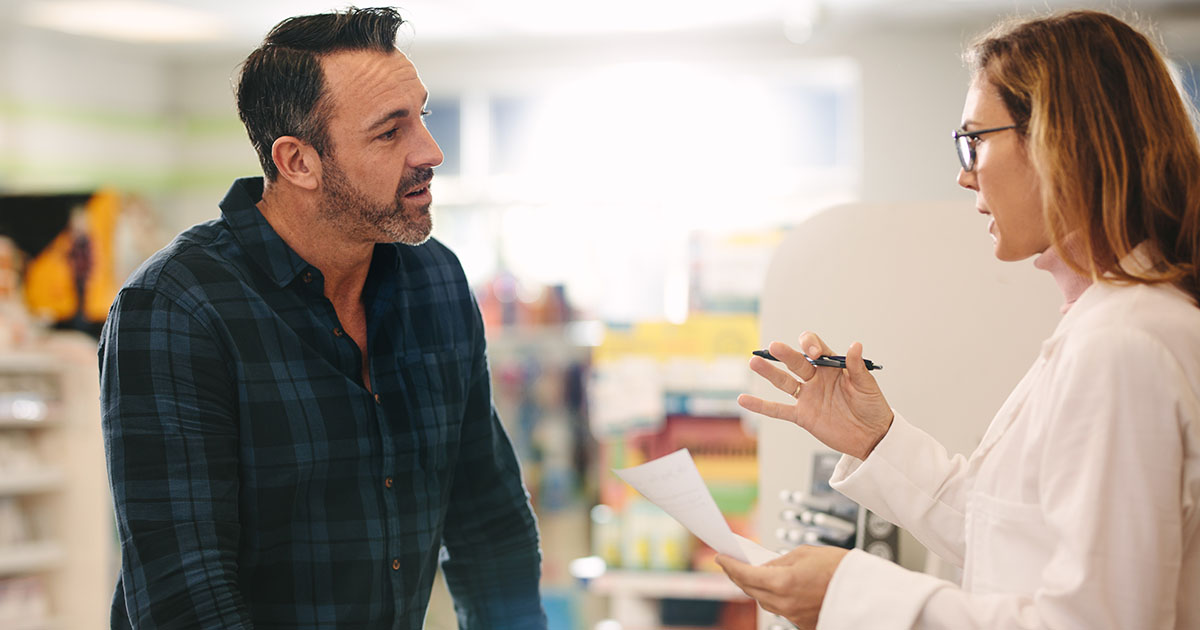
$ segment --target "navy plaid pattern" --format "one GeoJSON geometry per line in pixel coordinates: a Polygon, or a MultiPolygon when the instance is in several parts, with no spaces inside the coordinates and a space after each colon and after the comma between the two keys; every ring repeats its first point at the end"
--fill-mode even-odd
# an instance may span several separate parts
{"type": "Polygon", "coordinates": [[[536,526],[511,445],[492,406],[482,320],[457,258],[435,239],[420,246],[377,244],[365,287],[372,393],[362,385],[360,349],[342,332],[331,303],[323,296],[323,277],[282,241],[255,207],[262,194],[262,178],[237,179],[221,204],[222,217],[186,231],[134,273],[113,304],[100,344],[103,428],[122,551],[122,567],[112,609],[112,628],[420,629],[439,560],[454,598],[460,627],[473,629],[544,628],[547,623],[539,600],[540,554],[536,526]]]}

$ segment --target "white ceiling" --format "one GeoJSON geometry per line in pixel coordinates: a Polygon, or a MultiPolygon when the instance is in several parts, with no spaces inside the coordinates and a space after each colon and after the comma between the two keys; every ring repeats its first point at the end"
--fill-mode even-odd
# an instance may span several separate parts
{"type": "MultiPolygon", "coordinates": [[[[443,43],[511,40],[515,37],[561,38],[618,33],[705,31],[717,32],[753,28],[779,28],[812,23],[819,29],[843,28],[866,24],[909,25],[920,23],[975,23],[1013,12],[1076,7],[1106,8],[1143,14],[1168,27],[1200,23],[1200,0],[505,0],[395,0],[410,23],[410,35],[423,43],[443,43]]],[[[287,16],[325,11],[348,3],[340,0],[144,0],[82,0],[89,6],[111,5],[89,22],[97,23],[114,13],[111,4],[128,4],[137,15],[148,15],[154,6],[183,9],[185,22],[210,26],[204,45],[220,48],[234,47],[240,49],[258,42],[271,26],[287,16]]],[[[51,8],[66,0],[0,0],[0,20],[14,24],[29,23],[34,12],[51,8]]],[[[70,13],[82,14],[78,5],[70,13]]]]}

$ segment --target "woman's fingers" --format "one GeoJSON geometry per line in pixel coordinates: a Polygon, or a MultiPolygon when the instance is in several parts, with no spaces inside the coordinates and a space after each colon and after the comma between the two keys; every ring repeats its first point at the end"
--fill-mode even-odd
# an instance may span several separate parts
{"type": "Polygon", "coordinates": [[[788,372],[759,357],[753,357],[750,361],[750,366],[753,371],[761,376],[773,385],[778,390],[793,396],[797,393],[800,382],[797,378],[788,372]]]}
{"type": "Polygon", "coordinates": [[[783,602],[778,601],[782,594],[771,588],[773,584],[771,578],[779,569],[766,566],[753,566],[724,555],[717,555],[716,561],[735,584],[749,596],[755,600],[765,609],[769,612],[776,613],[780,612],[780,606],[783,602]]]}
{"type": "Polygon", "coordinates": [[[752,412],[782,420],[793,421],[794,413],[794,409],[793,405],[764,400],[758,397],[746,394],[740,394],[737,399],[737,403],[742,407],[752,412]]]}
{"type": "Polygon", "coordinates": [[[811,358],[816,358],[822,355],[831,355],[835,354],[824,342],[818,335],[809,331],[806,331],[799,336],[799,348],[811,358]]]}
{"type": "Polygon", "coordinates": [[[723,554],[718,554],[715,561],[729,577],[741,588],[749,594],[749,589],[762,590],[765,570],[763,567],[757,567],[723,554]]]}
{"type": "MultiPolygon", "coordinates": [[[[803,353],[781,342],[772,342],[768,347],[769,351],[793,373],[798,376],[801,380],[806,381],[814,377],[816,373],[815,367],[810,364],[803,353]]],[[[785,390],[787,394],[792,394],[792,390],[785,390]]]]}

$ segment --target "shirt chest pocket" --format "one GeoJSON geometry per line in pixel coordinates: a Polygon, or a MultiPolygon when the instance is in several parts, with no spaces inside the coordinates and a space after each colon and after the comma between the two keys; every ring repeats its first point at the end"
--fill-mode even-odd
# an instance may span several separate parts
{"type": "Polygon", "coordinates": [[[1041,505],[1002,499],[979,492],[974,492],[968,497],[966,527],[967,562],[964,568],[964,588],[975,593],[1031,594],[1039,587],[1043,568],[1054,552],[1054,539],[1045,522],[1041,505]]]}
{"type": "Polygon", "coordinates": [[[410,423],[410,436],[421,466],[426,470],[443,470],[451,466],[457,455],[459,438],[465,410],[471,372],[469,353],[456,348],[445,348],[411,353],[405,357],[403,368],[410,423]]]}

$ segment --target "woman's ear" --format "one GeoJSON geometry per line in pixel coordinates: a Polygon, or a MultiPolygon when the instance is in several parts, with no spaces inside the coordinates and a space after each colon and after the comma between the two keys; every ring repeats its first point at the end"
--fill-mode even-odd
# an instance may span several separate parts
{"type": "Polygon", "coordinates": [[[281,136],[275,140],[272,146],[272,159],[278,170],[281,177],[297,187],[308,190],[314,190],[319,186],[321,178],[321,159],[316,150],[309,144],[293,136],[281,136]]]}

